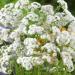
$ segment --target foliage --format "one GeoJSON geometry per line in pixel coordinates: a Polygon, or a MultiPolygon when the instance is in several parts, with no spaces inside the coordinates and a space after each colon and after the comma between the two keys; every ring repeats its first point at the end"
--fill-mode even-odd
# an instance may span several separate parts
{"type": "Polygon", "coordinates": [[[1,8],[6,4],[10,3],[11,2],[16,2],[18,0],[0,0],[0,8],[1,8]]]}

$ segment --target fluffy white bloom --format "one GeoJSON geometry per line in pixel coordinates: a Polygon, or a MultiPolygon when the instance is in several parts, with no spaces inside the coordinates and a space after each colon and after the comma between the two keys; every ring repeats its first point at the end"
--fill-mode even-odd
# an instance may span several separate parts
{"type": "Polygon", "coordinates": [[[40,26],[34,25],[30,25],[29,27],[28,34],[32,35],[37,34],[42,34],[44,30],[44,28],[40,26]]]}
{"type": "Polygon", "coordinates": [[[74,19],[73,15],[72,17],[71,14],[68,14],[62,18],[68,22],[72,22],[74,19]]]}
{"type": "Polygon", "coordinates": [[[19,32],[23,32],[23,33],[27,34],[27,28],[29,24],[28,19],[27,20],[25,16],[21,21],[20,26],[19,24],[18,30],[19,32]]]}
{"type": "Polygon", "coordinates": [[[14,3],[8,3],[10,4],[6,4],[4,7],[5,9],[10,10],[14,8],[14,3]]]}
{"type": "Polygon", "coordinates": [[[32,63],[34,66],[37,65],[42,65],[44,62],[42,58],[38,57],[33,57],[32,59],[32,63]]]}
{"type": "Polygon", "coordinates": [[[54,15],[57,16],[60,18],[64,17],[66,14],[63,12],[58,12],[54,15]]]}
{"type": "Polygon", "coordinates": [[[39,37],[42,39],[44,39],[50,41],[51,40],[51,36],[50,35],[45,33],[46,34],[43,34],[39,37]]]}
{"type": "Polygon", "coordinates": [[[55,19],[54,16],[50,15],[48,15],[47,18],[46,23],[51,24],[51,21],[52,23],[55,19]]]}
{"type": "Polygon", "coordinates": [[[47,61],[49,63],[53,62],[51,60],[51,56],[47,54],[43,54],[45,55],[42,55],[42,59],[47,61]]]}
{"type": "MultiPolygon", "coordinates": [[[[50,65],[58,63],[58,61],[61,61],[57,58],[59,58],[57,54],[58,54],[59,51],[60,57],[62,57],[62,61],[64,65],[66,65],[68,71],[71,72],[74,70],[73,62],[75,61],[75,29],[75,18],[68,10],[67,3],[63,0],[58,0],[59,6],[64,10],[60,11],[62,12],[54,10],[52,5],[42,5],[36,2],[31,3],[29,0],[18,0],[15,4],[13,3],[6,4],[0,11],[0,71],[6,73],[7,69],[9,72],[10,68],[10,65],[12,64],[9,63],[15,56],[16,60],[17,64],[18,64],[23,67],[27,70],[30,70],[37,65],[37,66],[42,65],[44,64],[42,63],[48,62],[50,65]]],[[[55,65],[54,67],[56,67],[55,65]]],[[[13,66],[14,68],[14,65],[13,66]]]]}
{"type": "Polygon", "coordinates": [[[75,61],[75,52],[73,48],[69,47],[63,47],[63,51],[67,52],[71,55],[73,60],[75,61]]]}
{"type": "Polygon", "coordinates": [[[6,73],[7,68],[3,67],[2,67],[0,72],[2,72],[6,74],[7,72],[6,73]]]}
{"type": "Polygon", "coordinates": [[[18,0],[15,5],[15,8],[19,8],[23,9],[24,8],[25,9],[29,4],[29,0],[18,0]]]}
{"type": "Polygon", "coordinates": [[[55,21],[59,21],[60,19],[60,17],[56,15],[53,17],[55,17],[55,21]]]}
{"type": "Polygon", "coordinates": [[[2,29],[0,37],[1,37],[1,39],[7,42],[8,42],[9,38],[9,34],[8,34],[10,30],[11,29],[4,29],[6,28],[2,29]]]}
{"type": "Polygon", "coordinates": [[[24,29],[24,33],[26,29],[27,29],[25,25],[21,23],[18,28],[19,33],[20,32],[23,32],[24,29]]]}
{"type": "Polygon", "coordinates": [[[61,34],[58,35],[56,39],[56,41],[58,44],[59,45],[67,45],[70,41],[71,38],[69,32],[65,31],[62,31],[61,34]]]}
{"type": "Polygon", "coordinates": [[[51,5],[45,5],[41,7],[41,10],[44,12],[49,15],[53,15],[54,13],[53,6],[51,5]]]}
{"type": "Polygon", "coordinates": [[[23,33],[28,34],[28,32],[27,27],[24,27],[23,29],[23,33]]]}
{"type": "Polygon", "coordinates": [[[58,51],[57,50],[57,46],[56,48],[55,44],[51,43],[46,43],[45,45],[40,48],[43,49],[47,49],[48,54],[49,53],[58,51]]]}
{"type": "Polygon", "coordinates": [[[31,3],[31,4],[28,8],[32,11],[36,10],[37,9],[41,8],[41,4],[37,3],[38,2],[35,2],[31,3]]]}
{"type": "Polygon", "coordinates": [[[28,19],[27,20],[25,16],[21,21],[23,23],[21,24],[28,25],[29,24],[28,19]]]}
{"type": "Polygon", "coordinates": [[[25,68],[27,69],[25,70],[29,70],[33,68],[33,65],[31,63],[32,57],[23,57],[22,60],[21,65],[25,68]]]}
{"type": "Polygon", "coordinates": [[[71,33],[75,33],[75,21],[72,21],[68,27],[68,31],[73,32],[71,33]]]}
{"type": "Polygon", "coordinates": [[[63,0],[58,0],[57,2],[61,5],[63,9],[68,9],[67,3],[63,0]]]}
{"type": "Polygon", "coordinates": [[[60,34],[60,29],[58,27],[54,26],[52,26],[52,32],[58,35],[60,34]]]}
{"type": "Polygon", "coordinates": [[[16,40],[12,43],[14,44],[9,45],[12,46],[13,51],[17,51],[16,50],[20,45],[20,41],[18,40],[16,40]]]}
{"type": "Polygon", "coordinates": [[[64,10],[64,11],[67,15],[67,19],[70,21],[74,21],[73,20],[75,21],[75,17],[71,14],[72,13],[67,10],[64,10]],[[69,20],[69,19],[70,19],[71,20],[69,20]]]}
{"type": "Polygon", "coordinates": [[[66,65],[68,69],[69,72],[71,72],[75,69],[74,68],[71,55],[67,52],[62,52],[61,54],[64,65],[66,65]]]}
{"type": "Polygon", "coordinates": [[[68,7],[67,3],[63,0],[58,0],[57,2],[60,4],[64,11],[68,16],[67,15],[68,20],[75,20],[75,17],[68,11],[68,7]]]}
{"type": "Polygon", "coordinates": [[[73,47],[71,48],[75,49],[75,45],[74,47],[75,43],[75,35],[73,33],[71,36],[70,47],[73,47]]]}
{"type": "Polygon", "coordinates": [[[11,9],[11,11],[6,10],[5,8],[6,11],[4,11],[2,12],[2,16],[0,16],[0,22],[5,26],[9,26],[9,28],[11,24],[11,26],[15,26],[15,23],[17,27],[17,23],[21,18],[23,14],[21,9],[11,9]]]}
{"type": "Polygon", "coordinates": [[[30,12],[26,17],[27,19],[34,22],[39,20],[39,16],[33,12],[30,12]]]}
{"type": "Polygon", "coordinates": [[[34,49],[27,47],[26,46],[27,49],[25,54],[28,56],[30,56],[34,54],[34,49]]]}
{"type": "Polygon", "coordinates": [[[22,10],[20,9],[13,9],[12,11],[13,13],[13,17],[14,15],[17,19],[21,17],[22,17],[22,10]]]}
{"type": "Polygon", "coordinates": [[[0,59],[0,64],[1,72],[7,73],[7,68],[9,65],[10,56],[5,53],[3,53],[3,57],[1,58],[0,59]]]}
{"type": "Polygon", "coordinates": [[[18,57],[17,59],[17,63],[20,64],[22,63],[22,57],[18,57]]]}
{"type": "Polygon", "coordinates": [[[13,32],[9,35],[11,36],[9,37],[13,39],[18,37],[19,35],[19,33],[17,32],[13,32]]]}
{"type": "Polygon", "coordinates": [[[38,43],[36,38],[27,38],[24,40],[24,44],[28,50],[30,47],[31,49],[38,48],[40,46],[36,43],[38,43]]]}

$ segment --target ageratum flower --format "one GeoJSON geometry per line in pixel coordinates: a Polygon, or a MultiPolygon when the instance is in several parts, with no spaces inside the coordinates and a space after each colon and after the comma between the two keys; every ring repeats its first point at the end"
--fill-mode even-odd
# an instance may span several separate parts
{"type": "MultiPolygon", "coordinates": [[[[44,65],[45,69],[46,68],[45,63],[46,63],[50,64],[48,66],[50,70],[50,72],[58,68],[55,65],[59,64],[59,61],[61,61],[63,66],[64,65],[65,65],[64,68],[65,69],[69,72],[71,72],[74,70],[74,66],[73,62],[75,62],[75,25],[75,17],[68,11],[68,7],[66,2],[63,0],[58,0],[57,3],[59,3],[57,7],[58,9],[58,7],[62,8],[62,11],[60,13],[59,9],[57,12],[54,8],[54,6],[50,5],[42,5],[39,3],[35,2],[31,2],[28,0],[19,0],[15,3],[11,3],[7,4],[2,8],[0,10],[0,72],[4,72],[5,73],[10,74],[11,71],[12,73],[12,68],[15,67],[13,64],[15,63],[22,67],[26,70],[32,70],[35,66],[44,65]],[[12,67],[11,67],[12,65],[14,66],[12,67]],[[59,58],[60,56],[60,60],[59,58]]],[[[59,65],[59,67],[63,68],[59,65]]]]}

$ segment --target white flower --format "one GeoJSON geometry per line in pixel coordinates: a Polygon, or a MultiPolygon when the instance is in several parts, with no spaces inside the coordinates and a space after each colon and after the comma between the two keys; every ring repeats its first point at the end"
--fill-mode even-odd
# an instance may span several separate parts
{"type": "Polygon", "coordinates": [[[6,74],[7,74],[6,70],[8,69],[4,67],[2,67],[0,72],[2,72],[6,74]]]}
{"type": "Polygon", "coordinates": [[[26,54],[28,56],[30,56],[34,54],[34,49],[27,47],[26,54]]]}
{"type": "Polygon", "coordinates": [[[21,41],[20,43],[20,40],[15,40],[11,45],[13,49],[13,51],[17,51],[16,50],[20,45],[21,41]]]}
{"type": "Polygon", "coordinates": [[[75,21],[72,21],[68,27],[68,31],[72,32],[70,33],[75,33],[75,21]]]}
{"type": "Polygon", "coordinates": [[[60,19],[60,17],[56,15],[53,17],[55,17],[55,21],[59,21],[60,19]]]}
{"type": "Polygon", "coordinates": [[[28,19],[27,20],[25,16],[21,21],[22,24],[27,25],[29,24],[28,19]]]}
{"type": "Polygon", "coordinates": [[[24,17],[21,21],[20,26],[19,24],[18,31],[21,33],[22,32],[26,34],[27,34],[27,27],[29,24],[28,20],[24,17]]]}
{"type": "Polygon", "coordinates": [[[32,25],[30,26],[29,27],[28,34],[32,35],[37,34],[42,34],[44,30],[44,28],[40,26],[32,25]]]}
{"type": "Polygon", "coordinates": [[[71,55],[67,52],[62,52],[61,54],[64,65],[66,65],[68,69],[69,72],[71,72],[75,69],[74,68],[71,55]]]}
{"type": "Polygon", "coordinates": [[[28,32],[27,27],[24,27],[23,30],[23,34],[24,32],[27,36],[28,34],[28,32]]]}
{"type": "Polygon", "coordinates": [[[37,3],[38,2],[35,2],[31,3],[31,4],[28,8],[32,11],[36,10],[37,9],[41,8],[41,4],[37,3]]]}
{"type": "Polygon", "coordinates": [[[25,9],[29,4],[29,0],[20,0],[16,2],[15,7],[15,8],[19,8],[23,9],[24,8],[25,9]]]}
{"type": "Polygon", "coordinates": [[[43,5],[41,8],[41,10],[47,14],[48,15],[53,15],[54,13],[53,6],[51,5],[43,5]]]}
{"type": "Polygon", "coordinates": [[[31,63],[27,62],[28,63],[23,63],[22,66],[27,70],[31,70],[33,67],[31,63]]]}
{"type": "Polygon", "coordinates": [[[7,69],[9,65],[10,56],[8,55],[6,54],[8,53],[3,53],[3,57],[1,59],[0,57],[0,62],[1,72],[6,73],[7,73],[7,69]]]}
{"type": "Polygon", "coordinates": [[[5,11],[2,12],[2,16],[0,18],[1,18],[0,21],[4,26],[11,26],[9,25],[13,26],[18,25],[16,23],[21,19],[23,14],[22,11],[23,10],[17,9],[11,9],[9,12],[6,7],[5,11]]]}
{"type": "Polygon", "coordinates": [[[14,8],[14,3],[8,3],[10,4],[6,4],[4,7],[5,9],[10,10],[14,8]]]}
{"type": "Polygon", "coordinates": [[[57,35],[61,34],[60,33],[60,29],[58,27],[54,26],[52,26],[52,32],[57,35]]]}
{"type": "Polygon", "coordinates": [[[75,19],[72,15],[67,13],[67,15],[62,18],[67,21],[69,23],[71,23],[74,19],[75,21],[75,19]]]}
{"type": "Polygon", "coordinates": [[[72,21],[74,20],[75,22],[75,17],[71,14],[72,13],[67,10],[64,10],[64,12],[65,12],[67,16],[67,20],[72,21]]]}
{"type": "Polygon", "coordinates": [[[20,35],[20,34],[17,30],[13,30],[15,31],[11,33],[9,37],[12,39],[18,38],[20,35]]]}
{"type": "Polygon", "coordinates": [[[67,45],[70,41],[71,38],[69,32],[67,31],[63,31],[57,36],[56,41],[58,44],[59,45],[67,45]]]}
{"type": "Polygon", "coordinates": [[[46,62],[51,63],[52,61],[51,60],[51,56],[48,54],[43,54],[42,57],[42,59],[48,61],[46,62]]]}
{"type": "Polygon", "coordinates": [[[54,15],[57,16],[60,18],[64,17],[66,14],[63,12],[58,12],[54,15]]]}
{"type": "Polygon", "coordinates": [[[17,63],[20,64],[22,63],[22,57],[18,57],[17,59],[17,63]]]}
{"type": "MultiPolygon", "coordinates": [[[[8,62],[11,62],[15,56],[16,60],[17,64],[18,64],[27,70],[30,70],[37,65],[37,66],[41,65],[46,62],[47,62],[51,65],[59,61],[57,54],[58,51],[62,59],[63,64],[66,65],[68,71],[71,72],[74,70],[73,62],[75,61],[75,29],[75,18],[68,10],[67,3],[63,0],[58,0],[59,6],[63,9],[60,13],[60,11],[56,12],[56,10],[54,10],[52,5],[42,5],[36,2],[31,3],[31,0],[29,3],[29,0],[18,0],[15,4],[13,3],[6,4],[0,11],[0,71],[5,73],[10,70],[10,68],[9,70],[11,64],[8,62]],[[67,24],[69,24],[67,29],[67,24]],[[62,47],[62,52],[60,51],[61,49],[62,47]]],[[[50,68],[53,69],[53,68],[54,67],[50,68]]]]}
{"type": "Polygon", "coordinates": [[[33,57],[32,59],[32,63],[34,66],[37,65],[41,65],[45,62],[41,59],[43,58],[37,57],[33,57]]]}
{"type": "Polygon", "coordinates": [[[10,30],[11,29],[2,29],[0,37],[1,37],[1,39],[7,42],[9,37],[9,34],[8,34],[10,30]]]}
{"type": "Polygon", "coordinates": [[[37,39],[35,38],[27,38],[24,40],[24,44],[28,50],[29,49],[31,48],[32,49],[40,47],[39,46],[37,43],[37,39]]]}
{"type": "Polygon", "coordinates": [[[50,15],[48,15],[46,21],[46,23],[51,24],[51,21],[52,23],[55,19],[54,16],[50,15]]]}
{"type": "Polygon", "coordinates": [[[39,16],[33,12],[30,12],[26,17],[27,19],[34,22],[39,20],[39,16]]]}
{"type": "Polygon", "coordinates": [[[40,36],[41,39],[45,39],[49,41],[51,40],[51,36],[48,34],[45,33],[40,36]]]}
{"type": "Polygon", "coordinates": [[[70,47],[73,47],[71,48],[75,49],[75,35],[73,33],[71,36],[70,47]]]}
{"type": "Polygon", "coordinates": [[[63,9],[68,9],[67,3],[63,0],[58,0],[57,2],[61,5],[63,9]]]}
{"type": "Polygon", "coordinates": [[[63,51],[67,52],[71,55],[73,60],[75,61],[75,52],[73,48],[69,47],[63,47],[63,51]]]}
{"type": "Polygon", "coordinates": [[[13,9],[12,12],[13,12],[13,16],[17,18],[18,20],[21,16],[22,17],[23,14],[21,9],[13,9]]]}
{"type": "Polygon", "coordinates": [[[3,55],[2,60],[5,61],[9,61],[10,57],[7,53],[3,53],[3,55]]]}
{"type": "Polygon", "coordinates": [[[24,57],[23,56],[21,65],[27,70],[31,70],[33,68],[33,64],[32,66],[31,61],[32,57],[24,57]]]}
{"type": "Polygon", "coordinates": [[[47,49],[47,52],[50,53],[53,51],[54,52],[56,52],[57,48],[55,45],[56,44],[50,43],[46,43],[45,45],[40,48],[43,49],[47,49]]]}

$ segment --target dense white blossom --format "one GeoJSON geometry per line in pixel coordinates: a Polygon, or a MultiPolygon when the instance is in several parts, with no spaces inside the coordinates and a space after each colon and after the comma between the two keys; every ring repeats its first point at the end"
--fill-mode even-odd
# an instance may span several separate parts
{"type": "Polygon", "coordinates": [[[36,38],[27,38],[24,40],[24,44],[26,48],[27,49],[29,50],[29,48],[32,52],[32,49],[38,48],[39,47],[39,43],[38,43],[36,38]]]}
{"type": "Polygon", "coordinates": [[[49,15],[53,15],[54,13],[53,6],[51,5],[43,5],[41,8],[42,11],[49,15]]]}
{"type": "Polygon", "coordinates": [[[56,52],[57,48],[55,45],[56,44],[51,43],[47,43],[41,48],[43,49],[47,49],[48,54],[49,53],[53,51],[54,52],[56,52]]]}
{"type": "Polygon", "coordinates": [[[73,61],[72,63],[72,58],[68,52],[62,52],[61,55],[64,63],[67,67],[69,72],[73,71],[74,70],[73,61]]]}
{"type": "Polygon", "coordinates": [[[25,68],[27,69],[25,70],[29,70],[32,69],[32,65],[31,61],[32,57],[19,57],[17,60],[17,62],[23,66],[25,68]]]}
{"type": "Polygon", "coordinates": [[[26,17],[27,19],[34,22],[39,20],[39,16],[33,12],[30,12],[26,17]]]}
{"type": "MultiPolygon", "coordinates": [[[[57,12],[52,5],[41,5],[40,3],[36,2],[31,2],[28,0],[19,0],[15,3],[11,3],[7,4],[2,8],[0,10],[0,72],[3,72],[9,74],[8,70],[9,71],[11,71],[11,64],[10,62],[14,61],[13,60],[17,62],[15,63],[22,67],[26,69],[26,70],[30,70],[34,68],[37,64],[37,66],[42,65],[46,62],[51,65],[55,65],[60,62],[59,56],[60,54],[61,60],[66,67],[64,67],[65,70],[67,66],[67,71],[71,72],[75,69],[74,68],[73,62],[75,62],[75,17],[69,12],[67,4],[64,0],[58,0],[57,2],[59,3],[57,7],[58,9],[59,5],[62,9],[61,13],[59,10],[57,12]]],[[[58,68],[55,66],[51,68],[50,67],[50,71],[52,68],[58,68]]],[[[13,62],[12,64],[14,64],[13,62]]]]}
{"type": "Polygon", "coordinates": [[[59,45],[67,45],[70,41],[70,36],[69,32],[65,31],[62,32],[57,36],[56,41],[58,44],[59,45]]]}
{"type": "Polygon", "coordinates": [[[42,34],[44,30],[44,28],[40,26],[34,25],[30,25],[32,26],[29,26],[28,34],[32,35],[37,34],[42,34]]]}
{"type": "Polygon", "coordinates": [[[32,11],[36,10],[37,9],[41,8],[41,4],[37,3],[38,2],[35,2],[31,3],[31,4],[28,8],[32,11]]]}
{"type": "Polygon", "coordinates": [[[54,16],[50,15],[48,15],[47,18],[46,22],[49,24],[55,20],[54,16]]]}
{"type": "Polygon", "coordinates": [[[24,8],[25,9],[29,4],[29,0],[18,0],[15,5],[15,8],[19,8],[23,9],[24,8]]]}
{"type": "Polygon", "coordinates": [[[34,66],[37,65],[42,65],[44,62],[42,58],[40,57],[33,57],[32,59],[32,63],[34,66]]]}

